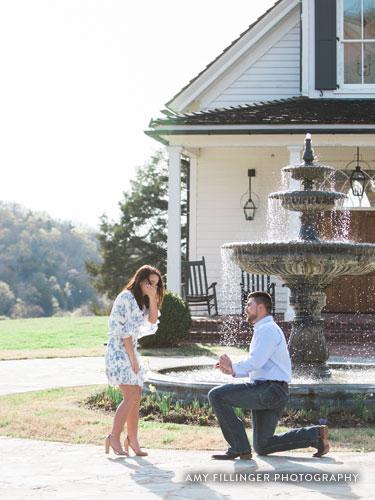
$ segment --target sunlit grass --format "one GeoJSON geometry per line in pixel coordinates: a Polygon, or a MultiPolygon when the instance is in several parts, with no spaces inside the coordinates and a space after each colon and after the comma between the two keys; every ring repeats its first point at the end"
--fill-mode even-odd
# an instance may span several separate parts
{"type": "MultiPolygon", "coordinates": [[[[96,316],[89,317],[59,317],[22,319],[12,320],[8,319],[0,321],[0,360],[63,357],[98,356],[103,356],[105,349],[104,345],[107,341],[107,327],[108,317],[96,316]]],[[[231,355],[242,355],[247,350],[234,347],[227,347],[223,345],[194,343],[171,348],[140,348],[139,352],[143,356],[179,357],[204,355],[215,357],[225,352],[231,355]]]]}
{"type": "MultiPolygon", "coordinates": [[[[89,387],[63,388],[17,394],[0,397],[0,435],[4,436],[76,443],[82,443],[102,445],[105,437],[110,430],[112,422],[112,414],[86,408],[82,403],[92,392],[104,390],[106,386],[91,386],[89,387]]],[[[151,448],[161,448],[195,450],[212,450],[225,449],[225,444],[219,427],[202,427],[194,425],[163,423],[140,420],[140,438],[142,445],[151,448]]],[[[375,429],[370,427],[330,429],[330,438],[333,451],[356,451],[360,452],[375,451],[375,429]]],[[[288,428],[279,426],[277,432],[286,432],[288,428]]],[[[251,439],[251,429],[247,429],[250,441],[251,439]]],[[[315,451],[312,449],[304,449],[303,451],[315,451]]]]}
{"type": "Polygon", "coordinates": [[[107,327],[108,317],[92,316],[90,317],[57,317],[49,318],[11,319],[0,321],[0,350],[22,350],[45,349],[68,349],[91,348],[103,345],[107,338],[107,327]]]}

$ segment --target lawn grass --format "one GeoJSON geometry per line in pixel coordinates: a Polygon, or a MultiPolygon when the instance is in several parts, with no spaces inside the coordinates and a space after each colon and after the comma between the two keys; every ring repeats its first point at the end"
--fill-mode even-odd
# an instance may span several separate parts
{"type": "MultiPolygon", "coordinates": [[[[4,396],[0,397],[0,436],[26,438],[75,443],[102,444],[111,427],[112,415],[88,408],[81,403],[88,397],[97,391],[103,390],[105,386],[89,386],[83,387],[54,389],[4,396]]],[[[201,427],[192,425],[161,423],[140,420],[140,442],[149,448],[157,448],[191,450],[216,450],[225,449],[226,445],[219,427],[201,427]]],[[[362,428],[330,429],[331,451],[355,451],[360,452],[375,451],[375,429],[371,427],[362,428]]],[[[287,427],[277,427],[277,433],[286,431],[287,427]]],[[[312,452],[316,449],[303,449],[301,451],[312,452]]],[[[248,432],[251,441],[251,428],[248,432]]]]}
{"type": "MultiPolygon", "coordinates": [[[[61,317],[22,319],[12,320],[8,319],[0,321],[0,360],[64,357],[97,356],[103,356],[105,348],[103,344],[107,342],[107,328],[108,316],[92,316],[90,317],[61,317]]],[[[180,357],[205,355],[215,357],[225,352],[232,355],[241,355],[245,351],[234,347],[227,347],[214,344],[201,344],[197,343],[174,348],[147,348],[138,350],[144,356],[180,357]]]]}
{"type": "Polygon", "coordinates": [[[100,316],[91,316],[89,317],[57,317],[47,318],[11,319],[0,321],[0,350],[14,350],[55,349],[68,349],[95,348],[107,341],[107,327],[108,317],[100,316]]]}
{"type": "MultiPolygon", "coordinates": [[[[81,402],[96,390],[104,389],[104,386],[91,387],[61,388],[6,396],[0,397],[0,435],[5,436],[67,442],[71,443],[102,444],[111,427],[113,416],[110,414],[88,409],[81,402]]],[[[198,449],[215,449],[224,446],[218,428],[193,427],[188,425],[148,422],[140,421],[140,441],[150,448],[161,448],[194,449],[193,442],[198,449]]]]}

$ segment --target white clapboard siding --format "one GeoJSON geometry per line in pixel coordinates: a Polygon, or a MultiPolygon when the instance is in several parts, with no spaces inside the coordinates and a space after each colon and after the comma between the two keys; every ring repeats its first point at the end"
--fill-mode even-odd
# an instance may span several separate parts
{"type": "Polygon", "coordinates": [[[264,54],[247,69],[233,82],[210,102],[205,105],[206,108],[218,108],[278,99],[283,99],[301,95],[300,86],[300,58],[301,52],[300,29],[300,21],[296,25],[285,34],[264,54]]]}
{"type": "MultiPolygon", "coordinates": [[[[282,148],[257,149],[253,148],[235,148],[228,149],[222,148],[202,149],[196,165],[196,182],[190,189],[195,190],[196,198],[195,218],[190,221],[190,230],[195,233],[194,243],[190,247],[190,259],[205,257],[209,284],[214,281],[218,282],[219,312],[240,312],[240,270],[236,269],[235,274],[231,279],[230,291],[223,289],[223,273],[221,257],[221,247],[224,243],[234,241],[258,241],[267,237],[266,230],[267,211],[268,203],[267,198],[269,193],[279,189],[280,179],[280,168],[288,164],[289,160],[289,154],[287,150],[282,148]],[[256,168],[256,176],[252,181],[252,188],[259,198],[259,208],[254,221],[245,221],[240,201],[242,196],[248,189],[248,181],[247,172],[248,168],[256,168]],[[235,309],[228,310],[228,295],[236,302],[235,309]]],[[[284,312],[286,308],[286,288],[281,287],[281,283],[278,279],[276,308],[277,312],[284,312]]]]}

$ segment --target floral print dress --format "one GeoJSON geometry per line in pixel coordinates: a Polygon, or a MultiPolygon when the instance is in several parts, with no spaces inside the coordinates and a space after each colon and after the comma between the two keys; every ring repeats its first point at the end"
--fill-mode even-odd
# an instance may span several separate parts
{"type": "Polygon", "coordinates": [[[106,373],[109,384],[114,386],[122,384],[138,385],[142,388],[147,371],[141,365],[139,356],[137,350],[137,340],[142,337],[148,335],[155,334],[158,327],[159,320],[155,324],[148,322],[148,308],[141,310],[133,294],[130,290],[124,290],[115,299],[109,319],[109,338],[105,357],[106,373]],[[131,336],[134,353],[138,362],[140,369],[137,375],[133,370],[129,358],[124,346],[124,339],[131,336]]]}

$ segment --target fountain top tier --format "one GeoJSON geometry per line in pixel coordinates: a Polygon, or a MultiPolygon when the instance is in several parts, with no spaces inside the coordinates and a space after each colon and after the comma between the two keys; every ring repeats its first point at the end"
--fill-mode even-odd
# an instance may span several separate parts
{"type": "Polygon", "coordinates": [[[326,179],[333,180],[335,169],[331,167],[319,164],[314,160],[314,154],[311,144],[311,134],[306,134],[304,154],[303,157],[304,163],[283,168],[282,171],[290,174],[293,179],[301,181],[303,189],[299,190],[287,191],[271,193],[268,198],[280,200],[283,207],[288,210],[301,212],[301,222],[300,239],[307,241],[319,241],[319,237],[316,225],[316,218],[317,212],[323,212],[327,210],[333,210],[336,206],[338,201],[341,201],[347,198],[346,194],[340,192],[325,190],[320,187],[326,179]]]}
{"type": "Polygon", "coordinates": [[[304,185],[310,183],[321,183],[328,177],[333,178],[336,170],[332,167],[320,164],[315,161],[314,154],[311,144],[311,134],[306,134],[305,143],[305,148],[303,156],[304,162],[300,164],[287,166],[282,169],[282,172],[289,173],[294,180],[301,180],[304,185]]]}
{"type": "Polygon", "coordinates": [[[296,165],[290,165],[282,168],[282,172],[289,173],[294,180],[298,180],[314,182],[322,183],[326,178],[333,177],[336,170],[332,167],[316,163],[311,165],[303,163],[296,165]]]}
{"type": "Polygon", "coordinates": [[[318,191],[305,190],[301,191],[278,192],[272,193],[268,196],[272,199],[276,199],[281,200],[281,203],[284,208],[290,211],[307,212],[319,212],[327,210],[334,210],[337,201],[346,199],[348,197],[343,193],[332,191],[318,191]]]}

